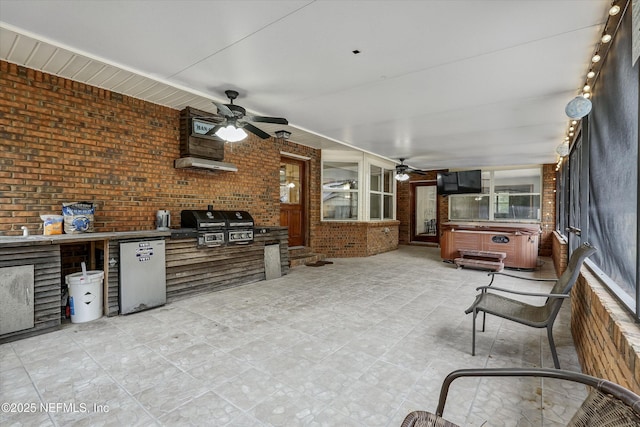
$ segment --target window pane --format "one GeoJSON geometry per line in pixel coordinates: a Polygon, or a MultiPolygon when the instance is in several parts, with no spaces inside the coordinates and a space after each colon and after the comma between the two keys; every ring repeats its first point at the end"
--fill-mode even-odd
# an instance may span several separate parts
{"type": "Polygon", "coordinates": [[[356,220],[358,212],[358,201],[357,192],[323,192],[323,219],[349,219],[356,220]]]}
{"type": "Polygon", "coordinates": [[[389,195],[384,195],[384,204],[383,208],[384,210],[383,215],[383,219],[393,219],[393,196],[389,195]]]}
{"type": "Polygon", "coordinates": [[[383,191],[387,193],[392,193],[393,191],[393,182],[395,173],[393,170],[389,170],[385,172],[384,179],[384,189],[383,191]]]}
{"type": "Polygon", "coordinates": [[[382,168],[372,165],[370,168],[370,191],[381,191],[382,185],[382,168]]]}
{"type": "Polygon", "coordinates": [[[457,220],[489,219],[489,195],[455,195],[449,197],[450,215],[450,219],[457,220]]]}
{"type": "Polygon", "coordinates": [[[280,199],[281,203],[299,204],[300,202],[301,176],[300,178],[300,166],[295,164],[288,164],[282,163],[280,167],[280,199]]]}
{"type": "Polygon", "coordinates": [[[541,172],[540,168],[533,168],[529,169],[520,169],[500,171],[494,171],[494,191],[497,193],[540,193],[541,176],[541,172]]]}
{"type": "Polygon", "coordinates": [[[370,194],[370,213],[369,218],[372,220],[380,220],[381,218],[381,195],[379,194],[370,194]]]}
{"type": "Polygon", "coordinates": [[[500,194],[495,196],[494,219],[519,219],[540,220],[540,195],[522,195],[500,194]]]}
{"type": "Polygon", "coordinates": [[[358,163],[336,162],[323,162],[323,188],[327,190],[336,189],[342,189],[346,190],[358,188],[358,163]]]}

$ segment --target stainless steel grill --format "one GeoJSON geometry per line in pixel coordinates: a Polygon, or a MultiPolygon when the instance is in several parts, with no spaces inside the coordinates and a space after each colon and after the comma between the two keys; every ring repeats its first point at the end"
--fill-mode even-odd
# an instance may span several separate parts
{"type": "Polygon", "coordinates": [[[245,211],[192,210],[183,210],[181,213],[181,227],[194,229],[197,233],[198,243],[198,247],[210,247],[221,246],[226,244],[235,245],[251,244],[254,240],[254,221],[251,215],[245,211]]]}

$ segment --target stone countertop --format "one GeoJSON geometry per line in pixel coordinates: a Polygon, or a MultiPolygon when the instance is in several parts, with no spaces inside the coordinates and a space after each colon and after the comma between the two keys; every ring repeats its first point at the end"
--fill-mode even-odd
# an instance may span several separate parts
{"type": "Polygon", "coordinates": [[[0,248],[5,247],[27,246],[46,245],[52,245],[103,240],[145,239],[167,237],[171,237],[171,231],[151,230],[142,230],[140,231],[108,232],[71,234],[51,235],[31,235],[26,237],[20,236],[0,236],[0,248]]]}

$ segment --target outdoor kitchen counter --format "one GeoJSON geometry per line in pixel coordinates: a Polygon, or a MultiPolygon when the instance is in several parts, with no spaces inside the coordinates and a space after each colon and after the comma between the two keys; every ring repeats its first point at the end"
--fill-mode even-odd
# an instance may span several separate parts
{"type": "Polygon", "coordinates": [[[165,237],[170,237],[171,231],[145,230],[141,231],[109,232],[50,235],[32,235],[24,237],[22,236],[0,236],[0,248],[22,246],[51,245],[55,245],[84,242],[132,239],[143,239],[165,237]]]}
{"type": "Polygon", "coordinates": [[[175,234],[167,241],[166,254],[167,302],[173,301],[203,292],[209,292],[265,280],[265,246],[278,245],[279,249],[281,275],[287,274],[289,269],[288,246],[288,227],[274,226],[254,226],[254,243],[242,245],[225,245],[214,247],[198,247],[196,234],[192,236],[180,230],[173,230],[175,234]]]}
{"type": "MultiPolygon", "coordinates": [[[[60,304],[63,277],[61,247],[67,244],[90,243],[88,270],[104,270],[104,312],[107,316],[117,310],[118,265],[110,266],[109,260],[119,259],[117,242],[125,240],[142,240],[167,238],[171,235],[170,231],[145,230],[137,231],[91,233],[78,234],[15,236],[0,236],[0,276],[12,277],[11,273],[16,267],[33,266],[33,297],[28,308],[32,310],[33,327],[20,330],[0,328],[0,343],[54,330],[61,326],[60,304]],[[101,249],[105,253],[103,265],[96,265],[96,249],[101,249]],[[109,292],[115,286],[115,301],[109,292]]],[[[15,310],[7,293],[11,294],[11,286],[5,286],[4,280],[0,280],[0,292],[5,292],[0,299],[0,323],[5,316],[13,317],[15,310]]]]}

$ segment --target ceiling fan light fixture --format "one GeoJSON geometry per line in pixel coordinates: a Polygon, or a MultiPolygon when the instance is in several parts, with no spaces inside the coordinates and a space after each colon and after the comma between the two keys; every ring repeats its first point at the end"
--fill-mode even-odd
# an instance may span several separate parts
{"type": "Polygon", "coordinates": [[[217,132],[216,130],[216,135],[222,139],[228,142],[238,142],[246,138],[248,135],[244,130],[240,128],[236,128],[235,126],[231,125],[227,125],[226,127],[220,128],[217,132]]]}
{"type": "Polygon", "coordinates": [[[395,178],[397,181],[402,182],[407,181],[410,177],[409,175],[403,172],[401,173],[396,173],[395,178]]]}

